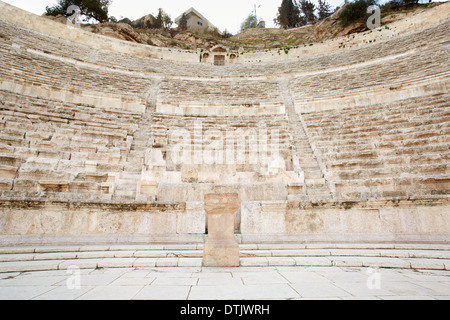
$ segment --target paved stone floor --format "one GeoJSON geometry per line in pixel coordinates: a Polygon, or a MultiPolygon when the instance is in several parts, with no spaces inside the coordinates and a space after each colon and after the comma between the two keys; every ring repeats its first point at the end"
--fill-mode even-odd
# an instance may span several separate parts
{"type": "Polygon", "coordinates": [[[0,273],[0,299],[16,299],[21,300],[30,299],[75,300],[111,299],[120,300],[138,299],[175,300],[257,300],[274,299],[278,300],[297,299],[441,299],[450,300],[450,271],[420,271],[413,270],[329,267],[251,267],[229,268],[182,268],[122,269],[79,269],[72,267],[67,270],[14,273],[0,273]]]}

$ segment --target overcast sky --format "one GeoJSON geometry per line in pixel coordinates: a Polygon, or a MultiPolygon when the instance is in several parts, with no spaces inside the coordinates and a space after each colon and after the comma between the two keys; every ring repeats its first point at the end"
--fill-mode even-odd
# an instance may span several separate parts
{"type": "MultiPolygon", "coordinates": [[[[162,8],[173,20],[191,7],[193,7],[199,12],[221,31],[227,30],[235,35],[239,30],[241,22],[247,17],[250,12],[254,11],[255,3],[257,7],[257,16],[265,21],[267,27],[273,27],[273,20],[276,16],[278,8],[281,4],[282,0],[253,0],[249,1],[235,0],[229,0],[220,2],[209,0],[171,0],[167,1],[159,0],[114,0],[109,10],[109,15],[115,17],[119,20],[123,17],[127,17],[134,20],[150,13],[154,14],[158,12],[158,8],[162,8]]],[[[58,0],[1,0],[33,13],[40,15],[45,12],[45,7],[55,5],[58,0]]],[[[333,8],[344,3],[344,0],[326,0],[333,8]]],[[[312,1],[317,4],[317,0],[312,1]]]]}

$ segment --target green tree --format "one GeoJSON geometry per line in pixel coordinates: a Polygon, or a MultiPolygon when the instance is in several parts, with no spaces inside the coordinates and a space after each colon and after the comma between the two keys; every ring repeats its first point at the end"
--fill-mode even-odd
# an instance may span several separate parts
{"type": "Polygon", "coordinates": [[[165,13],[163,9],[160,8],[158,11],[158,15],[156,17],[152,14],[149,14],[140,18],[132,23],[132,26],[139,29],[169,29],[173,23],[169,15],[165,13]]]}
{"type": "Polygon", "coordinates": [[[419,0],[403,0],[403,2],[405,5],[406,6],[411,6],[415,5],[419,3],[419,0]]]}
{"type": "Polygon", "coordinates": [[[173,23],[173,22],[168,14],[165,14],[163,17],[163,22],[162,24],[164,29],[170,29],[173,23]]]}
{"type": "Polygon", "coordinates": [[[332,12],[330,4],[327,3],[326,0],[318,0],[318,8],[317,6],[318,12],[318,20],[322,20],[326,18],[332,14],[332,12]]]}
{"type": "Polygon", "coordinates": [[[297,26],[300,22],[300,11],[298,7],[294,4],[292,0],[283,0],[280,7],[278,9],[278,14],[276,19],[276,23],[285,28],[292,28],[297,26]]]}
{"type": "Polygon", "coordinates": [[[61,15],[67,17],[71,16],[74,12],[68,12],[68,8],[73,5],[80,7],[80,14],[85,17],[85,20],[94,19],[99,22],[104,22],[108,21],[108,8],[111,4],[113,0],[57,0],[57,4],[50,7],[48,5],[46,8],[46,15],[56,16],[61,15]]]}
{"type": "Polygon", "coordinates": [[[241,23],[240,30],[243,31],[250,28],[256,28],[258,23],[257,17],[252,13],[250,13],[246,19],[241,23]]]}
{"type": "Polygon", "coordinates": [[[228,32],[226,28],[222,33],[221,36],[222,38],[227,39],[225,38],[230,38],[232,35],[232,33],[228,32]]]}
{"type": "Polygon", "coordinates": [[[316,18],[317,19],[314,12],[316,8],[314,4],[311,1],[307,0],[300,0],[298,4],[298,9],[299,7],[306,21],[306,23],[312,23],[316,22],[316,18]]]}
{"type": "Polygon", "coordinates": [[[173,23],[173,22],[168,14],[164,12],[165,11],[161,8],[159,8],[155,23],[153,27],[154,28],[159,29],[163,28],[165,29],[169,29],[173,23]]]}
{"type": "Polygon", "coordinates": [[[158,10],[158,14],[154,23],[153,28],[159,29],[162,28],[163,24],[163,9],[159,8],[158,10]]]}
{"type": "Polygon", "coordinates": [[[187,18],[185,14],[186,13],[183,13],[181,18],[179,22],[179,28],[184,31],[185,30],[187,30],[187,18]]]}

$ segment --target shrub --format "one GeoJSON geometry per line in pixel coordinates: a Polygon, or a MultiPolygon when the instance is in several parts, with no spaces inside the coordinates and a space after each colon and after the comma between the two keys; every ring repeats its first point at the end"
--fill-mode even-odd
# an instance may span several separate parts
{"type": "Polygon", "coordinates": [[[339,16],[339,20],[343,26],[347,26],[353,22],[365,19],[369,16],[367,13],[367,8],[372,5],[376,5],[377,0],[356,0],[356,1],[346,4],[343,8],[339,16]]]}
{"type": "Polygon", "coordinates": [[[384,9],[391,10],[395,10],[407,8],[418,4],[419,1],[417,0],[391,0],[383,5],[382,8],[384,9]]]}
{"type": "Polygon", "coordinates": [[[132,21],[128,18],[124,18],[118,21],[120,23],[124,23],[130,25],[132,25],[132,21]]]}

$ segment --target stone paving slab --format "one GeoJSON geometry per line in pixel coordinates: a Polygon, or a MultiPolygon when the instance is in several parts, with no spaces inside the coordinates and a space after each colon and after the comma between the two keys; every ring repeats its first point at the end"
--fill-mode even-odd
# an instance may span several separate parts
{"type": "Polygon", "coordinates": [[[189,295],[189,300],[250,300],[273,299],[291,299],[299,297],[298,293],[288,284],[273,283],[273,284],[229,285],[228,284],[219,286],[193,286],[189,295]]]}
{"type": "Polygon", "coordinates": [[[187,300],[192,286],[171,286],[153,285],[145,287],[136,294],[132,299],[143,300],[187,300]]]}
{"type": "Polygon", "coordinates": [[[212,286],[214,287],[228,285],[240,285],[244,284],[242,279],[240,278],[233,278],[229,279],[221,278],[199,278],[197,284],[197,286],[212,286]]]}
{"type": "Polygon", "coordinates": [[[291,284],[292,288],[298,293],[300,297],[305,298],[332,298],[347,297],[351,295],[350,293],[334,284],[330,282],[326,283],[322,283],[318,285],[314,283],[297,283],[291,284]]]}
{"type": "Polygon", "coordinates": [[[389,299],[417,299],[450,300],[450,272],[445,270],[378,269],[367,267],[324,267],[279,266],[271,267],[206,268],[202,267],[105,268],[79,269],[78,274],[74,271],[60,270],[25,272],[14,272],[2,274],[0,278],[0,300],[14,299],[25,300],[31,299],[44,300],[104,300],[111,299],[118,300],[141,299],[166,300],[216,300],[305,299],[309,300],[322,299],[389,299]],[[75,276],[79,278],[78,286],[74,288],[72,280],[75,276]]]}
{"type": "Polygon", "coordinates": [[[126,286],[122,285],[120,286],[110,285],[108,286],[98,286],[89,291],[77,298],[79,300],[129,300],[136,296],[143,288],[143,285],[133,286],[126,286]]]}

